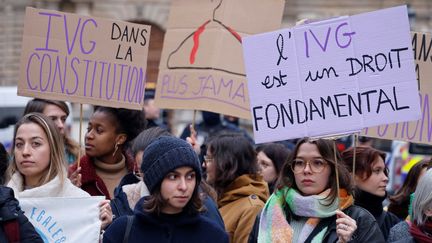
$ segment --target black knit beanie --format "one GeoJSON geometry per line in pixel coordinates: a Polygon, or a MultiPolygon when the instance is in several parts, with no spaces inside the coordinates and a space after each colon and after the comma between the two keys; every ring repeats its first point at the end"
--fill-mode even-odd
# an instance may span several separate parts
{"type": "Polygon", "coordinates": [[[151,193],[153,193],[157,185],[162,182],[166,175],[177,168],[185,166],[189,166],[196,171],[197,185],[201,182],[201,166],[197,155],[190,144],[183,140],[175,137],[167,136],[162,136],[152,142],[145,150],[143,154],[143,161],[141,166],[141,170],[144,174],[144,182],[151,193]]]}

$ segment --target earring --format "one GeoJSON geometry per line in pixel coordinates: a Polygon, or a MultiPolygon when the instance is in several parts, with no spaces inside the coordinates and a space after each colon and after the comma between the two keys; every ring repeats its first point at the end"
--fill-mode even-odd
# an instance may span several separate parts
{"type": "Polygon", "coordinates": [[[118,149],[118,145],[120,144],[116,143],[115,146],[115,151],[114,151],[112,156],[114,157],[118,149]]]}

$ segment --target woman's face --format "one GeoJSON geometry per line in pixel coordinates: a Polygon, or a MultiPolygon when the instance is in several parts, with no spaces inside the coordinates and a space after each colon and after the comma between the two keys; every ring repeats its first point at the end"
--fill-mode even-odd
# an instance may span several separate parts
{"type": "Polygon", "coordinates": [[[309,162],[300,173],[294,173],[295,182],[301,194],[305,196],[314,195],[319,194],[328,188],[329,179],[331,172],[330,166],[327,161],[324,167],[320,173],[313,172],[311,168],[310,163],[315,160],[320,160],[325,161],[319,152],[317,145],[310,143],[305,143],[301,144],[298,150],[296,158],[305,162],[309,162]]]}
{"type": "Polygon", "coordinates": [[[17,131],[14,143],[14,152],[15,162],[19,172],[25,177],[25,186],[33,186],[37,184],[45,173],[50,163],[50,147],[48,139],[45,133],[41,127],[34,123],[27,123],[21,125],[17,130],[17,131]]]}
{"type": "Polygon", "coordinates": [[[260,171],[264,179],[267,183],[273,183],[277,178],[277,172],[272,160],[269,158],[267,156],[263,151],[261,151],[257,153],[258,164],[260,167],[260,171]]]}
{"type": "Polygon", "coordinates": [[[207,149],[206,155],[203,164],[203,166],[206,170],[206,176],[207,174],[206,180],[209,184],[213,184],[215,180],[216,174],[216,164],[214,158],[209,149],[207,149]]]}
{"type": "Polygon", "coordinates": [[[66,134],[65,133],[65,125],[67,117],[67,114],[59,107],[55,105],[51,104],[47,104],[44,109],[43,112],[43,114],[47,116],[53,120],[56,126],[59,130],[62,135],[66,134]]]}
{"type": "Polygon", "coordinates": [[[161,194],[163,199],[168,203],[163,207],[161,211],[167,214],[173,214],[180,213],[192,197],[196,184],[196,174],[194,170],[190,167],[180,167],[171,172],[166,175],[161,184],[161,194]]]}
{"type": "Polygon", "coordinates": [[[92,115],[89,121],[85,138],[85,149],[87,156],[94,157],[104,162],[112,161],[118,135],[117,130],[117,123],[114,119],[112,115],[105,112],[97,111],[92,115]]]}
{"type": "Polygon", "coordinates": [[[372,174],[367,179],[361,178],[363,177],[355,176],[355,178],[356,186],[360,189],[374,195],[382,197],[386,195],[386,187],[388,183],[388,178],[385,174],[385,170],[386,168],[383,159],[379,156],[371,163],[372,167],[372,174]]]}

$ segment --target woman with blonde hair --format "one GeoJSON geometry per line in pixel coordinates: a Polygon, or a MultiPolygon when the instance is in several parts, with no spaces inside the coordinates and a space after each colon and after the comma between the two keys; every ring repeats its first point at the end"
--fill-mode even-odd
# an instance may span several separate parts
{"type": "Polygon", "coordinates": [[[65,149],[65,154],[68,165],[77,161],[79,154],[80,147],[78,143],[68,136],[66,129],[66,120],[70,113],[69,108],[65,101],[48,100],[36,98],[27,103],[24,113],[24,115],[29,113],[34,112],[42,113],[51,119],[59,130],[61,135],[62,135],[65,149]]]}
{"type": "MultiPolygon", "coordinates": [[[[40,113],[29,113],[21,118],[18,122],[15,127],[12,151],[13,158],[8,169],[8,175],[10,179],[7,186],[13,189],[17,199],[25,198],[64,197],[89,197],[89,194],[72,184],[67,175],[65,164],[64,148],[59,131],[55,126],[51,119],[40,113]]],[[[102,221],[102,228],[104,228],[112,222],[112,214],[108,199],[100,203],[100,217],[102,221]]]]}

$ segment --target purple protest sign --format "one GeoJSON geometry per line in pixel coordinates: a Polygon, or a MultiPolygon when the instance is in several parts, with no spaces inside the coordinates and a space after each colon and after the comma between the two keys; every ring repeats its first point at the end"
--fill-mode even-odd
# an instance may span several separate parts
{"type": "Polygon", "coordinates": [[[244,38],[243,46],[255,139],[258,143],[304,137],[322,137],[348,133],[372,126],[397,122],[416,120],[420,118],[420,106],[410,34],[406,7],[402,6],[346,17],[340,17],[244,38]]]}

